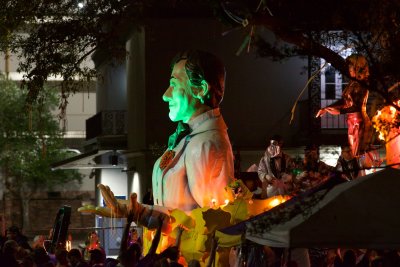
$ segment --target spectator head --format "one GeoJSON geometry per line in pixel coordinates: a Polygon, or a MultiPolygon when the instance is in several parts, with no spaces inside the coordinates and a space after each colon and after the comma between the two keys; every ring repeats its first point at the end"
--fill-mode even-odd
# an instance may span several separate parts
{"type": "Polygon", "coordinates": [[[68,251],[66,249],[62,248],[58,248],[55,253],[55,255],[57,262],[61,265],[68,265],[68,258],[67,260],[68,251]]]}
{"type": "Polygon", "coordinates": [[[278,145],[278,146],[282,147],[284,143],[283,138],[282,136],[278,134],[275,134],[268,139],[270,144],[278,145]]]}
{"type": "Polygon", "coordinates": [[[33,240],[32,247],[34,249],[38,247],[44,247],[44,243],[46,238],[45,237],[44,235],[36,235],[33,240]]]}
{"type": "Polygon", "coordinates": [[[342,145],[341,148],[341,155],[344,159],[348,161],[348,160],[352,160],[350,159],[354,158],[351,148],[347,143],[346,145],[342,145]]]}
{"type": "Polygon", "coordinates": [[[356,253],[351,249],[348,250],[347,249],[343,256],[343,262],[344,266],[356,266],[356,259],[357,261],[356,253]]]}
{"type": "MultiPolygon", "coordinates": [[[[121,266],[117,264],[119,264],[119,261],[113,258],[106,258],[105,263],[105,267],[112,267],[121,266]]],[[[127,266],[136,266],[134,265],[124,265],[127,266]]]]}
{"type": "Polygon", "coordinates": [[[38,265],[42,265],[50,261],[50,257],[48,255],[46,251],[43,247],[39,247],[39,248],[34,249],[33,253],[33,257],[36,264],[38,265]]]}
{"type": "Polygon", "coordinates": [[[318,145],[314,143],[309,143],[311,144],[307,144],[305,148],[305,152],[316,151],[319,153],[319,147],[318,145]]]}
{"type": "Polygon", "coordinates": [[[93,232],[89,232],[87,238],[88,245],[89,244],[95,244],[99,243],[99,240],[98,235],[96,231],[91,231],[93,232]]]}
{"type": "Polygon", "coordinates": [[[73,248],[68,252],[67,257],[72,266],[75,266],[77,263],[82,261],[82,255],[79,249],[73,248]]]}
{"type": "Polygon", "coordinates": [[[271,158],[278,156],[281,154],[281,148],[283,145],[283,140],[282,136],[278,135],[274,135],[270,138],[269,139],[269,145],[267,149],[267,151],[271,158]]]}
{"type": "Polygon", "coordinates": [[[93,249],[89,251],[90,255],[90,264],[95,264],[104,263],[105,261],[105,256],[101,250],[97,249],[93,249]]]}
{"type": "Polygon", "coordinates": [[[24,257],[22,260],[22,262],[21,267],[33,267],[37,266],[34,261],[33,257],[31,255],[24,257]]]}
{"type": "Polygon", "coordinates": [[[129,234],[130,238],[130,242],[132,242],[133,243],[138,241],[139,235],[136,229],[137,228],[132,227],[134,228],[131,228],[129,234]]]}
{"type": "Polygon", "coordinates": [[[16,238],[20,235],[20,231],[18,227],[16,226],[11,226],[7,229],[6,234],[8,239],[16,240],[16,238]]]}
{"type": "Polygon", "coordinates": [[[17,254],[19,247],[18,243],[14,240],[10,239],[12,240],[7,240],[4,244],[2,250],[3,254],[8,255],[13,255],[15,256],[17,254]]]}
{"type": "Polygon", "coordinates": [[[136,265],[139,260],[141,256],[141,248],[139,244],[135,243],[134,243],[130,245],[127,250],[121,253],[118,258],[121,263],[122,266],[136,266],[136,265]]]}
{"type": "Polygon", "coordinates": [[[400,256],[396,250],[391,250],[386,252],[384,257],[385,259],[385,266],[400,266],[400,256]]]}
{"type": "Polygon", "coordinates": [[[305,159],[308,161],[314,161],[319,159],[319,146],[316,144],[313,143],[311,144],[306,145],[304,152],[305,152],[305,159]]]}
{"type": "Polygon", "coordinates": [[[195,259],[193,259],[189,261],[188,266],[189,267],[199,267],[201,266],[199,261],[195,259]]]}

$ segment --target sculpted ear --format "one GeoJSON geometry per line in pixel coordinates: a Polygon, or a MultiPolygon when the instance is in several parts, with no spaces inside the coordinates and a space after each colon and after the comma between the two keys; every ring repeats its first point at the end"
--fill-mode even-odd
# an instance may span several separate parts
{"type": "Polygon", "coordinates": [[[205,100],[208,96],[209,92],[209,87],[208,83],[204,80],[202,80],[200,84],[200,85],[196,86],[198,85],[192,87],[193,96],[198,99],[199,99],[202,104],[204,104],[205,100]]]}
{"type": "Polygon", "coordinates": [[[208,95],[209,91],[209,87],[208,83],[204,80],[202,80],[201,83],[200,89],[201,89],[199,93],[199,96],[203,99],[208,95]]]}

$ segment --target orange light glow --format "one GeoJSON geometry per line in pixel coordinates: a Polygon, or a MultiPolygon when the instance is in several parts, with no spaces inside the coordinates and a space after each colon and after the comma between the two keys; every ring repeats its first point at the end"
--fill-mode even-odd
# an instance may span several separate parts
{"type": "Polygon", "coordinates": [[[388,105],[377,111],[376,115],[372,118],[373,125],[376,130],[379,134],[378,138],[382,140],[384,140],[388,141],[390,138],[391,133],[396,126],[396,121],[398,118],[398,114],[397,108],[393,106],[394,104],[396,106],[400,106],[400,100],[393,102],[393,105],[390,105],[388,105]]]}
{"type": "Polygon", "coordinates": [[[287,196],[274,196],[276,197],[272,197],[271,200],[268,205],[271,209],[272,208],[281,204],[282,203],[283,203],[288,199],[290,198],[287,196]]]}
{"type": "Polygon", "coordinates": [[[274,199],[268,204],[272,207],[274,207],[280,204],[281,203],[280,200],[276,199],[274,199]]]}
{"type": "Polygon", "coordinates": [[[214,198],[212,198],[211,201],[211,206],[209,207],[214,208],[216,208],[217,207],[216,202],[217,204],[217,200],[214,198]]]}
{"type": "Polygon", "coordinates": [[[167,236],[163,236],[161,240],[160,248],[159,246],[160,251],[164,251],[168,246],[169,245],[169,241],[167,236]]]}
{"type": "Polygon", "coordinates": [[[69,251],[71,250],[72,246],[71,242],[72,241],[68,240],[66,242],[66,250],[69,251]]]}

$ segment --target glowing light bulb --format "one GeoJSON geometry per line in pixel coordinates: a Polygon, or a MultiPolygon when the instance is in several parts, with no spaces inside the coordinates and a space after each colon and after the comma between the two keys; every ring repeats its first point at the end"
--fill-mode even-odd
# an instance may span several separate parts
{"type": "Polygon", "coordinates": [[[213,209],[216,205],[216,201],[217,202],[215,198],[212,198],[211,202],[212,204],[211,206],[213,209]]]}
{"type": "Polygon", "coordinates": [[[85,5],[81,2],[80,2],[76,5],[78,5],[78,8],[83,8],[84,6],[85,5]]]}
{"type": "Polygon", "coordinates": [[[71,242],[72,241],[68,240],[66,242],[66,250],[69,251],[71,250],[72,246],[71,242]]]}
{"type": "Polygon", "coordinates": [[[280,204],[281,203],[279,199],[276,198],[274,199],[270,202],[270,206],[273,207],[274,207],[280,204]]]}

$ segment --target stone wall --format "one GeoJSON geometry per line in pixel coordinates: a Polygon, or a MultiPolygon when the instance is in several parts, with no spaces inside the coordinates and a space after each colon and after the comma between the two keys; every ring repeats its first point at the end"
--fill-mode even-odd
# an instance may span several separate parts
{"type": "MultiPolygon", "coordinates": [[[[38,193],[31,199],[29,211],[30,213],[30,229],[22,229],[23,233],[29,237],[32,240],[35,235],[42,234],[47,236],[55,221],[59,209],[65,205],[71,207],[71,218],[69,228],[71,233],[75,233],[80,235],[89,231],[88,229],[95,226],[95,216],[91,214],[89,215],[85,215],[77,212],[77,209],[82,206],[82,201],[94,203],[95,191],[71,191],[67,192],[42,192],[38,193]]],[[[2,206],[4,214],[4,220],[7,228],[8,226],[15,225],[22,228],[21,211],[19,208],[19,200],[12,198],[7,194],[5,194],[2,206]]]]}

